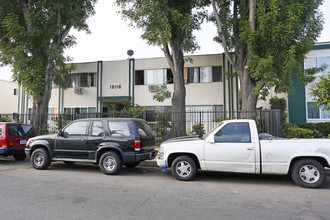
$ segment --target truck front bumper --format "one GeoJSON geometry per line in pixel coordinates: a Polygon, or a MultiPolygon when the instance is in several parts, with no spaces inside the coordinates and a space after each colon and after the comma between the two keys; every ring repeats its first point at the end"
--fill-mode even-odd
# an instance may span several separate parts
{"type": "Polygon", "coordinates": [[[161,169],[162,167],[162,171],[165,172],[167,171],[167,161],[166,160],[161,158],[157,158],[157,164],[161,169]]]}

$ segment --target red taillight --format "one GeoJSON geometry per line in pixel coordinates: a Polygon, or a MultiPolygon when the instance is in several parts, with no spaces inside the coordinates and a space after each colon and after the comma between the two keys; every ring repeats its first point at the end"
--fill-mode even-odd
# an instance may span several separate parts
{"type": "Polygon", "coordinates": [[[141,145],[141,141],[139,140],[135,140],[134,145],[134,147],[136,151],[140,151],[141,145]]]}
{"type": "Polygon", "coordinates": [[[7,140],[5,139],[1,140],[0,141],[0,147],[7,147],[7,140]]]}

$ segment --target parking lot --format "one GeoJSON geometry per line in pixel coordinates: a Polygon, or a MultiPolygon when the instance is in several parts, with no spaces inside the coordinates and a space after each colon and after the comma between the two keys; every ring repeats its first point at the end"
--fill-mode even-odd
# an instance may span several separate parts
{"type": "Polygon", "coordinates": [[[310,219],[327,219],[330,213],[328,205],[330,193],[330,177],[328,176],[326,185],[319,189],[310,189],[302,188],[294,184],[290,178],[285,176],[264,176],[205,172],[199,173],[194,181],[188,182],[177,181],[170,172],[162,173],[158,167],[140,166],[134,169],[123,168],[119,175],[113,176],[104,175],[96,165],[79,163],[72,165],[66,165],[60,162],[53,163],[47,170],[36,170],[32,168],[28,160],[15,161],[12,157],[0,158],[1,212],[1,219],[310,219]]]}

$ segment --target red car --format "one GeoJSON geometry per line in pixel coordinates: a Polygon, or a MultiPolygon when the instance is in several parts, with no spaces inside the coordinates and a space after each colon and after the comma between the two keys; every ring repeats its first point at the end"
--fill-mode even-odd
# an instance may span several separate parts
{"type": "Polygon", "coordinates": [[[25,151],[24,151],[26,143],[28,139],[36,136],[36,133],[32,125],[28,124],[16,123],[4,122],[0,122],[0,156],[6,156],[13,155],[13,157],[17,160],[24,160],[26,157],[25,151]]]}

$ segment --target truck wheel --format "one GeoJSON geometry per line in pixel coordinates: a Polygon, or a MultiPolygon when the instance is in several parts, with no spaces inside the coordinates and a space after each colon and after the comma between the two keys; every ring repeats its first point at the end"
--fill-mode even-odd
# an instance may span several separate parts
{"type": "Polygon", "coordinates": [[[122,160],[118,154],[112,151],[108,151],[110,152],[105,152],[101,157],[99,162],[99,166],[102,172],[107,175],[114,175],[118,173],[122,167],[123,163],[122,160]]]}
{"type": "Polygon", "coordinates": [[[14,160],[20,161],[25,159],[26,157],[26,155],[24,154],[16,154],[12,156],[16,159],[14,160]]]}
{"type": "Polygon", "coordinates": [[[178,179],[179,180],[187,181],[192,180],[195,176],[197,172],[197,167],[195,162],[191,157],[187,156],[178,156],[173,162],[171,166],[172,175],[178,179]]]}
{"type": "Polygon", "coordinates": [[[292,178],[297,185],[308,188],[317,188],[323,185],[326,180],[326,173],[324,168],[322,164],[317,161],[313,159],[302,159],[295,162],[295,163],[292,168],[291,175],[292,178]]]}
{"type": "Polygon", "coordinates": [[[48,153],[45,149],[41,148],[34,150],[31,157],[31,161],[32,165],[35,169],[41,169],[39,170],[47,169],[51,163],[49,154],[48,153]]]}

